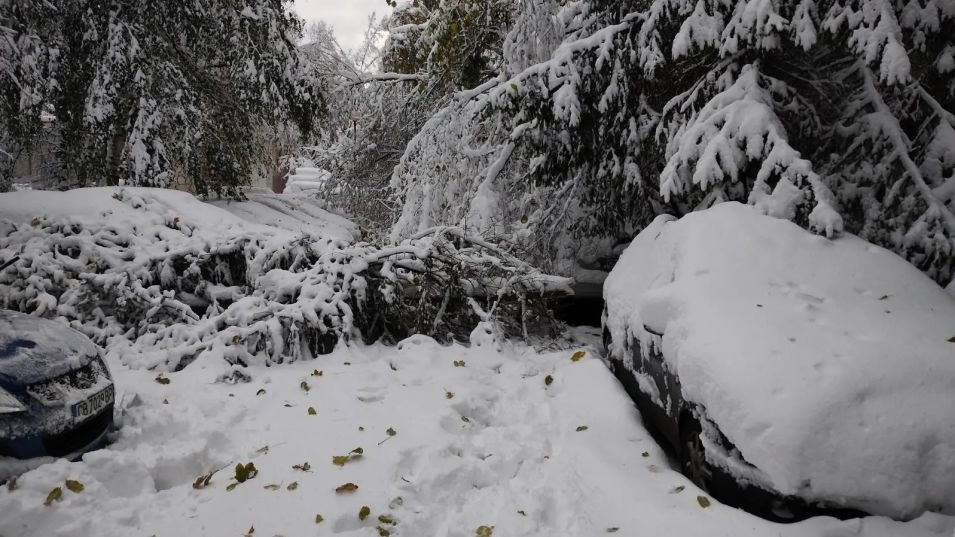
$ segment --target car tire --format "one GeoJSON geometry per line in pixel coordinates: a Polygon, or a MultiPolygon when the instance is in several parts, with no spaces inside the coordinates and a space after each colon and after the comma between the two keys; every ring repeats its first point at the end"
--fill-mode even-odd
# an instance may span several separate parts
{"type": "Polygon", "coordinates": [[[688,416],[680,420],[680,463],[682,473],[701,489],[705,491],[709,491],[713,473],[712,468],[706,460],[705,451],[702,440],[702,428],[698,421],[688,416]]]}

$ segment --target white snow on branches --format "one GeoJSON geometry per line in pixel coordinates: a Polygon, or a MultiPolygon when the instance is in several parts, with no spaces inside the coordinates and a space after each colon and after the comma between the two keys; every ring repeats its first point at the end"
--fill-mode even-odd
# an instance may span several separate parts
{"type": "Polygon", "coordinates": [[[365,243],[350,244],[350,230],[336,217],[325,212],[326,225],[320,225],[322,210],[293,199],[260,195],[240,204],[222,204],[233,212],[272,223],[279,227],[250,222],[182,192],[136,188],[94,188],[62,192],[19,192],[0,195],[0,259],[21,258],[0,276],[0,306],[62,320],[89,336],[122,360],[135,360],[138,367],[178,370],[199,359],[218,358],[239,366],[293,361],[331,352],[340,340],[402,337],[412,331],[465,337],[479,320],[462,297],[485,301],[490,309],[518,316],[499,320],[500,329],[527,333],[524,323],[532,320],[526,307],[529,297],[569,293],[567,280],[546,275],[488,243],[470,237],[458,228],[429,229],[395,246],[384,248],[365,243]],[[289,210],[290,204],[303,207],[297,212],[289,210]],[[427,322],[427,329],[412,326],[427,322]]]}
{"type": "Polygon", "coordinates": [[[768,91],[760,85],[760,74],[756,65],[745,65],[732,86],[710,99],[702,109],[681,126],[679,134],[672,136],[667,164],[660,177],[661,191],[665,199],[684,193],[692,186],[714,193],[714,199],[729,199],[720,193],[722,182],[735,183],[749,178],[741,177],[755,162],[758,166],[749,201],[771,216],[790,219],[795,218],[796,208],[805,199],[797,186],[808,183],[815,198],[815,206],[810,217],[811,225],[829,235],[842,230],[842,219],[832,205],[832,194],[812,169],[811,163],[788,144],[785,128],[775,114],[768,91]],[[770,188],[771,181],[776,181],[775,187],[770,188]]]}

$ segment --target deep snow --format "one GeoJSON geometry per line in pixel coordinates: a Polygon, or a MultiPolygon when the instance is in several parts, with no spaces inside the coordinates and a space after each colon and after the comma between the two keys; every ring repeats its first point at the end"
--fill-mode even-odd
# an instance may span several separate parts
{"type": "Polygon", "coordinates": [[[756,208],[735,203],[724,203],[678,220],[661,215],[632,242],[607,280],[604,289],[615,356],[628,362],[631,358],[623,344],[630,336],[661,349],[666,363],[681,380],[684,399],[700,405],[748,461],[763,472],[754,478],[779,491],[907,518],[932,508],[955,514],[955,347],[949,340],[955,333],[955,300],[929,278],[895,254],[846,233],[833,240],[811,234],[790,222],[762,215],[756,208]]]}
{"type": "Polygon", "coordinates": [[[617,529],[619,535],[742,536],[952,536],[955,519],[931,513],[907,524],[876,517],[844,522],[822,517],[791,525],[777,525],[716,503],[703,509],[697,497],[706,495],[668,467],[667,460],[641,424],[638,413],[605,365],[584,344],[565,342],[567,349],[545,352],[508,344],[501,353],[487,348],[443,347],[420,335],[391,348],[380,346],[341,348],[324,358],[279,366],[249,368],[252,382],[233,385],[213,382],[222,371],[213,361],[197,363],[182,372],[165,374],[169,384],[158,383],[154,372],[128,369],[117,361],[110,362],[116,379],[119,429],[110,448],[86,455],[81,463],[57,461],[21,476],[14,491],[0,487],[0,536],[239,536],[248,534],[268,536],[347,535],[376,537],[380,525],[396,536],[474,536],[479,526],[494,526],[493,536],[595,536],[617,529]],[[254,462],[260,474],[228,491],[236,462],[254,462]],[[363,447],[363,456],[338,468],[331,458],[363,447]],[[220,467],[205,489],[193,489],[197,477],[220,467]],[[51,489],[62,486],[63,500],[43,505],[51,489]],[[77,494],[64,488],[66,479],[79,481],[86,488],[77,494]],[[359,485],[356,492],[337,494],[335,488],[349,482],[359,485]],[[577,363],[570,359],[578,348],[589,352],[577,363]],[[361,506],[370,506],[371,516],[359,521],[361,506]],[[397,524],[381,524],[379,515],[391,516],[397,524]],[[309,462],[309,472],[292,468],[309,462]]]}

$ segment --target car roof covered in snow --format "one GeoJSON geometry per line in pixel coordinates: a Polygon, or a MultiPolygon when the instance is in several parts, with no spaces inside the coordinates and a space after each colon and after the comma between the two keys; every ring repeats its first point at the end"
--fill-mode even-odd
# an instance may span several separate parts
{"type": "Polygon", "coordinates": [[[631,364],[625,342],[632,338],[661,349],[667,366],[679,376],[684,398],[700,405],[747,461],[765,473],[767,483],[781,493],[844,503],[874,512],[905,518],[932,507],[955,513],[955,342],[955,300],[934,282],[897,255],[847,233],[832,241],[810,233],[790,222],[761,215],[755,208],[735,203],[724,203],[678,220],[662,215],[637,236],[614,269],[603,287],[614,356],[631,364]]]}

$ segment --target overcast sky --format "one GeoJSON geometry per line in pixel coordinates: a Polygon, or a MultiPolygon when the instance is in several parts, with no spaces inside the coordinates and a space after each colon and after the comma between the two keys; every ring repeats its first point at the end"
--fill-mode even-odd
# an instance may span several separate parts
{"type": "Polygon", "coordinates": [[[345,49],[355,48],[360,44],[367,25],[368,16],[374,12],[380,17],[389,12],[391,8],[386,4],[385,0],[295,0],[294,8],[298,15],[306,20],[306,24],[320,20],[324,20],[333,26],[338,40],[345,49]]]}

